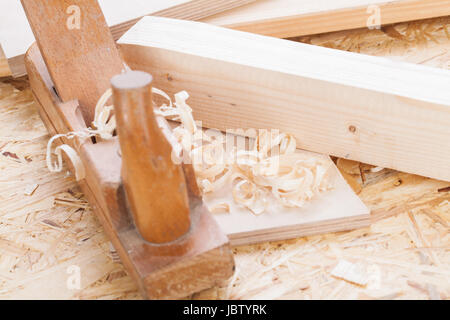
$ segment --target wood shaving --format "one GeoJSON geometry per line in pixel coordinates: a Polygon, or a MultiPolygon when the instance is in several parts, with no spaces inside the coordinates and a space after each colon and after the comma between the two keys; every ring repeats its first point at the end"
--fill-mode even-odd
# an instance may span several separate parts
{"type": "Polygon", "coordinates": [[[343,279],[349,282],[364,286],[366,285],[368,281],[366,273],[360,265],[351,263],[351,262],[344,260],[340,260],[334,269],[332,270],[331,275],[337,278],[343,279]]]}
{"type": "MultiPolygon", "coordinates": [[[[169,101],[169,105],[164,104],[155,111],[157,115],[182,122],[172,131],[180,146],[174,148],[177,158],[187,157],[192,163],[195,170],[199,186],[203,194],[213,192],[228,183],[233,185],[232,194],[235,202],[248,209],[255,214],[261,214],[266,210],[268,203],[268,195],[271,193],[279,203],[286,207],[301,207],[309,200],[319,193],[330,189],[331,185],[328,180],[331,163],[318,158],[296,153],[296,140],[292,135],[278,132],[277,130],[260,130],[250,150],[233,147],[232,152],[224,157],[226,139],[222,137],[214,139],[198,129],[193,117],[191,108],[187,105],[186,100],[190,97],[185,90],[175,94],[175,101],[173,105],[169,96],[161,90],[153,87],[153,93],[160,95],[169,101]]],[[[116,127],[115,117],[112,113],[114,107],[105,105],[112,95],[112,90],[108,89],[101,97],[96,106],[93,124],[96,129],[88,128],[82,131],[55,135],[49,141],[47,147],[47,167],[52,172],[62,172],[62,151],[68,156],[74,168],[77,182],[85,178],[85,168],[80,158],[75,150],[67,144],[60,145],[52,151],[53,142],[57,139],[62,138],[71,139],[76,138],[85,139],[96,136],[106,140],[111,139],[116,127]],[[52,155],[56,156],[56,162],[52,162],[52,155]]],[[[222,206],[211,211],[217,211],[230,210],[222,206]]]]}
{"type": "MultiPolygon", "coordinates": [[[[64,152],[70,160],[74,168],[76,181],[84,180],[85,176],[85,171],[84,164],[74,148],[66,144],[59,145],[53,151],[52,149],[53,143],[58,139],[62,138],[71,139],[78,138],[84,141],[89,138],[98,137],[101,139],[108,140],[112,138],[116,127],[116,121],[115,116],[113,113],[114,107],[111,105],[106,105],[112,95],[112,89],[107,89],[97,102],[95,109],[95,116],[93,122],[92,122],[94,129],[90,127],[80,131],[63,134],[58,134],[50,138],[47,145],[47,151],[46,155],[47,167],[51,172],[61,172],[63,167],[62,153],[64,152]],[[56,162],[52,162],[52,156],[56,156],[56,162]]],[[[152,92],[158,94],[170,99],[164,92],[154,87],[152,92]]]]}
{"type": "Polygon", "coordinates": [[[76,151],[70,145],[64,144],[58,146],[52,151],[53,142],[57,139],[64,137],[70,139],[77,137],[82,137],[84,138],[89,137],[80,132],[73,132],[66,134],[58,134],[54,136],[48,141],[46,158],[49,171],[54,172],[61,172],[63,168],[62,152],[64,152],[68,157],[70,159],[75,171],[76,180],[79,181],[85,178],[85,170],[84,165],[76,151]],[[55,155],[57,160],[56,162],[52,162],[52,155],[55,155]]]}
{"type": "Polygon", "coordinates": [[[61,138],[72,139],[79,138],[83,140],[97,136],[106,140],[113,138],[113,133],[116,127],[116,123],[115,116],[112,114],[113,110],[113,106],[107,106],[106,104],[112,95],[112,89],[108,89],[99,99],[95,108],[95,115],[93,123],[92,123],[95,129],[89,128],[76,132],[70,132],[66,134],[58,134],[54,136],[48,141],[47,148],[47,153],[46,157],[48,169],[52,172],[61,172],[63,166],[62,163],[62,151],[66,154],[72,163],[75,173],[76,180],[79,181],[85,179],[85,170],[84,165],[77,153],[71,146],[64,144],[57,146],[52,152],[52,146],[54,141],[61,138]],[[52,162],[52,155],[56,155],[57,162],[52,162]]]}
{"type": "Polygon", "coordinates": [[[182,122],[173,131],[182,149],[176,156],[180,158],[188,158],[192,163],[195,170],[199,186],[204,194],[216,191],[229,183],[233,185],[232,193],[234,201],[257,215],[265,212],[268,204],[268,197],[270,192],[279,203],[286,207],[301,207],[320,192],[325,191],[331,188],[328,178],[331,163],[318,158],[296,153],[296,140],[291,134],[280,133],[276,130],[260,130],[254,140],[250,142],[254,145],[248,149],[233,146],[232,151],[227,153],[228,148],[225,144],[230,140],[221,135],[212,137],[198,129],[192,114],[192,110],[186,102],[189,96],[187,92],[183,91],[175,95],[174,107],[164,105],[159,108],[158,114],[173,120],[182,122]]]}
{"type": "Polygon", "coordinates": [[[40,185],[36,184],[31,184],[33,185],[29,185],[25,188],[24,193],[25,195],[30,196],[33,194],[38,187],[40,185]]]}
{"type": "Polygon", "coordinates": [[[229,213],[230,211],[230,205],[227,203],[220,203],[215,206],[208,209],[212,213],[229,213]]]}

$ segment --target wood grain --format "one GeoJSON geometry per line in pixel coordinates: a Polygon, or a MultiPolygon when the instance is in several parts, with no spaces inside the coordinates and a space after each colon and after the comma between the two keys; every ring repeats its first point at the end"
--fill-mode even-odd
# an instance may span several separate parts
{"type": "Polygon", "coordinates": [[[9,68],[8,62],[6,58],[2,48],[0,44],[0,78],[2,77],[6,77],[11,75],[11,72],[9,68]]]}
{"type": "MultiPolygon", "coordinates": [[[[106,20],[115,41],[144,15],[155,15],[182,19],[195,20],[201,19],[214,14],[256,1],[256,0],[156,0],[149,1],[135,0],[128,0],[126,3],[121,0],[99,0],[100,6],[106,18],[106,20]]],[[[24,64],[24,54],[34,41],[33,33],[30,27],[20,2],[16,0],[2,0],[0,3],[0,42],[4,47],[6,56],[11,70],[14,77],[24,76],[26,72],[24,64]]]]}
{"type": "Polygon", "coordinates": [[[117,131],[121,147],[122,169],[122,178],[128,201],[136,226],[145,240],[155,243],[165,243],[174,241],[187,233],[190,227],[189,204],[186,182],[182,167],[172,162],[172,146],[159,127],[153,110],[152,91],[152,77],[147,73],[136,71],[129,71],[111,78],[115,114],[117,121],[117,131]]]}
{"type": "MultiPolygon", "coordinates": [[[[449,263],[449,255],[445,252],[449,241],[444,235],[448,233],[450,203],[448,204],[449,192],[437,192],[450,184],[394,171],[389,175],[363,186],[362,199],[375,211],[378,221],[373,223],[372,227],[351,231],[234,248],[238,272],[236,277],[214,288],[195,295],[194,299],[244,299],[258,296],[265,299],[282,298],[303,299],[311,296],[326,300],[333,291],[335,297],[346,299],[357,299],[360,292],[373,297],[380,297],[400,290],[404,299],[428,299],[427,291],[421,291],[407,284],[414,281],[419,287],[431,282],[443,296],[448,294],[447,275],[442,272],[449,263]],[[393,274],[392,280],[382,282],[378,291],[348,284],[342,289],[335,291],[344,281],[332,277],[328,272],[318,272],[324,267],[331,270],[340,258],[348,258],[377,265],[383,274],[393,274]],[[431,248],[443,265],[439,267],[418,264],[417,259],[424,254],[428,257],[427,249],[417,248],[411,240],[406,212],[414,212],[421,231],[431,244],[431,248]],[[425,269],[434,272],[426,275],[421,272],[425,269]],[[403,181],[402,185],[394,184],[399,180],[403,181]]],[[[4,299],[33,299],[37,297],[47,299],[138,299],[142,297],[131,275],[122,264],[117,263],[117,254],[109,242],[106,232],[80,192],[74,180],[66,177],[66,171],[59,174],[48,174],[45,163],[45,151],[48,138],[46,130],[36,112],[36,106],[25,80],[18,94],[10,83],[0,82],[0,118],[5,125],[0,129],[4,138],[12,142],[13,148],[7,147],[1,150],[15,152],[34,161],[17,162],[0,155],[3,176],[8,178],[1,191],[2,220],[7,222],[1,226],[3,236],[0,242],[2,264],[0,269],[3,274],[11,273],[1,286],[0,297],[4,299]],[[80,291],[67,289],[67,269],[71,265],[78,265],[83,271],[80,291]],[[44,266],[35,258],[45,254],[54,242],[58,242],[58,249],[53,253],[56,259],[44,266]],[[23,223],[24,216],[6,219],[8,214],[21,212],[35,215],[33,222],[23,223]],[[40,185],[32,196],[22,195],[24,186],[36,183],[40,185]],[[17,259],[31,259],[30,264],[17,264],[17,259]],[[47,202],[50,198],[50,206],[42,208],[42,201],[47,202]],[[17,230],[19,223],[27,227],[17,230]],[[45,223],[55,223],[56,228],[45,223]],[[9,272],[14,267],[15,272],[9,272]]]]}
{"type": "Polygon", "coordinates": [[[196,22],[182,21],[146,16],[119,41],[124,58],[132,68],[152,72],[155,80],[155,86],[173,93],[183,90],[190,92],[195,118],[203,121],[203,125],[221,130],[256,128],[270,129],[275,128],[294,134],[301,149],[332,155],[443,180],[450,181],[448,166],[450,159],[450,93],[447,86],[450,78],[450,71],[391,61],[384,59],[309,45],[222,28],[196,22]]]}
{"type": "Polygon", "coordinates": [[[292,0],[263,0],[251,4],[212,16],[202,20],[204,22],[249,32],[282,38],[292,37],[367,27],[369,18],[379,13],[381,25],[450,15],[450,0],[400,0],[394,1],[378,0],[374,1],[362,0],[325,1],[311,0],[302,1],[292,0]]]}
{"type": "Polygon", "coordinates": [[[302,208],[286,208],[273,201],[269,200],[269,205],[265,212],[259,215],[255,215],[249,210],[241,207],[232,199],[232,185],[224,185],[221,190],[204,195],[204,201],[210,207],[214,207],[221,203],[227,203],[230,207],[229,212],[217,213],[213,216],[229,238],[232,245],[245,245],[269,241],[278,241],[319,234],[349,230],[365,227],[370,225],[371,220],[370,211],[357,196],[343,178],[334,164],[329,157],[297,149],[297,153],[306,153],[309,157],[320,158],[330,162],[330,182],[333,189],[322,192],[306,202],[302,208]]]}
{"type": "MultiPolygon", "coordinates": [[[[364,184],[360,180],[360,170],[351,173],[361,184],[360,198],[372,209],[376,218],[370,228],[301,238],[294,240],[238,247],[234,248],[237,272],[236,276],[226,282],[192,297],[197,299],[373,299],[399,295],[399,299],[428,300],[432,291],[440,293],[442,299],[449,298],[448,269],[450,262],[448,228],[450,224],[450,192],[438,191],[449,187],[450,183],[385,169],[375,174],[363,166],[364,184]],[[379,287],[351,285],[321,270],[332,270],[341,258],[366,265],[371,272],[382,275],[379,287]],[[417,231],[425,236],[428,244],[416,243],[409,219],[409,212],[414,214],[418,226],[417,231]],[[424,265],[432,254],[436,256],[438,265],[424,265]]],[[[48,136],[40,118],[26,79],[0,81],[0,134],[7,145],[1,148],[2,153],[16,153],[22,161],[0,154],[1,173],[3,180],[0,195],[1,212],[0,271],[6,277],[0,285],[0,298],[5,299],[106,299],[121,300],[141,298],[135,282],[122,264],[118,263],[118,255],[110,244],[106,233],[72,177],[67,178],[65,170],[59,174],[49,173],[46,168],[45,155],[48,136]],[[67,268],[72,265],[80,266],[82,273],[81,290],[70,290],[67,286],[67,268]],[[23,194],[25,187],[36,184],[40,185],[31,196],[23,194]],[[58,243],[56,250],[52,250],[54,243],[58,243]],[[38,257],[52,257],[47,260],[38,257]]],[[[332,42],[338,48],[351,42],[351,50],[373,55],[383,55],[397,61],[407,61],[442,68],[450,68],[449,40],[444,31],[448,19],[406,23],[395,28],[403,34],[407,26],[413,31],[406,45],[377,30],[362,30],[355,33],[346,32],[328,35],[326,39],[315,36],[312,43],[329,46],[332,42]],[[428,30],[433,37],[425,39],[421,37],[420,30],[428,30]]]]}
{"type": "MultiPolygon", "coordinates": [[[[117,138],[111,140],[94,143],[90,140],[72,139],[61,138],[63,142],[73,147],[79,155],[86,169],[86,178],[78,182],[92,206],[106,233],[113,244],[125,267],[136,282],[143,297],[153,299],[178,299],[215,285],[219,281],[227,280],[234,272],[234,262],[227,238],[220,229],[198,197],[189,202],[192,221],[189,232],[185,235],[169,243],[153,244],[144,240],[135,227],[130,218],[121,181],[120,171],[122,163],[119,154],[119,142],[117,138]]],[[[37,46],[33,44],[26,56],[26,65],[33,91],[43,120],[50,132],[63,133],[79,130],[86,127],[80,113],[77,101],[62,103],[53,90],[53,85],[37,46]]]]}
{"type": "Polygon", "coordinates": [[[49,0],[44,3],[32,0],[21,0],[40,50],[59,96],[65,102],[74,99],[78,100],[86,123],[89,127],[94,118],[96,103],[101,96],[110,86],[109,80],[113,76],[120,73],[125,68],[107,26],[101,10],[96,0],[49,0]],[[69,25],[70,14],[67,13],[70,6],[77,6],[80,16],[79,25],[72,29],[69,25]]]}
{"type": "MultiPolygon", "coordinates": [[[[223,0],[219,1],[203,0],[197,0],[189,1],[183,0],[177,5],[171,5],[171,1],[164,1],[164,9],[160,10],[151,7],[158,3],[154,1],[147,1],[146,4],[145,10],[138,11],[134,14],[137,18],[118,24],[111,26],[111,32],[115,40],[117,40],[136,23],[143,17],[141,12],[149,12],[145,15],[150,15],[177,19],[190,20],[196,21],[212,15],[230,10],[260,0],[223,0]]],[[[109,2],[105,2],[105,6],[110,6],[109,2]]]]}

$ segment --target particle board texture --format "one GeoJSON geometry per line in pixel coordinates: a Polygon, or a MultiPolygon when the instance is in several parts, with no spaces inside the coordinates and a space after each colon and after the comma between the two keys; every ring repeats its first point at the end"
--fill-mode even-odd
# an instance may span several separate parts
{"type": "Polygon", "coordinates": [[[294,135],[300,149],[341,157],[443,180],[450,181],[448,166],[450,159],[450,94],[448,87],[450,80],[450,71],[333,49],[315,46],[218,27],[203,23],[155,17],[144,17],[117,42],[128,65],[133,69],[153,72],[155,86],[172,95],[181,90],[188,91],[196,120],[202,121],[203,126],[224,131],[232,129],[247,130],[258,128],[269,129],[275,128],[294,135]]]}
{"type": "MultiPolygon", "coordinates": [[[[254,1],[256,0],[168,0],[160,1],[128,0],[125,5],[123,0],[98,0],[99,3],[105,16],[108,26],[110,26],[113,37],[116,40],[133,25],[144,15],[154,15],[181,19],[198,20],[254,1]]],[[[0,44],[2,44],[13,76],[17,78],[26,74],[24,63],[24,54],[34,41],[34,37],[19,0],[2,0],[0,3],[0,44]]],[[[68,11],[68,17],[72,16],[77,12],[73,11],[68,11]]],[[[81,5],[84,0],[77,0],[81,5]]],[[[81,19],[84,12],[79,12],[81,19]]]]}
{"type": "Polygon", "coordinates": [[[342,0],[338,1],[316,0],[262,0],[251,4],[205,18],[204,22],[250,32],[282,38],[315,34],[327,32],[360,28],[368,26],[373,27],[395,23],[450,15],[450,0],[399,0],[395,1],[377,0],[342,0]]]}
{"type": "MultiPolygon", "coordinates": [[[[234,252],[237,268],[234,277],[227,282],[190,297],[196,299],[381,299],[448,299],[450,295],[449,283],[450,247],[450,183],[341,159],[335,159],[340,170],[366,205],[372,210],[373,220],[372,226],[351,231],[298,238],[293,240],[235,247],[234,252]],[[339,265],[355,265],[353,277],[344,275],[348,280],[363,279],[363,286],[333,275],[343,275],[334,269],[339,265]]],[[[64,171],[58,174],[48,173],[45,163],[45,148],[49,136],[39,116],[26,79],[6,80],[0,83],[0,237],[0,298],[83,299],[141,299],[134,282],[125,270],[73,178],[64,171]],[[79,288],[70,278],[79,270],[82,274],[79,288]]],[[[450,21],[446,18],[397,24],[390,29],[370,30],[366,29],[304,37],[295,40],[329,47],[387,57],[391,59],[450,69],[450,38],[447,27],[450,21]]]]}

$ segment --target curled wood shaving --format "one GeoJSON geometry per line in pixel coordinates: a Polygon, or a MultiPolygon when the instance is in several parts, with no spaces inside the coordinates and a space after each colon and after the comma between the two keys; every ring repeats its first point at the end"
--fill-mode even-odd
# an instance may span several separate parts
{"type": "Polygon", "coordinates": [[[47,168],[52,172],[61,172],[63,167],[62,154],[63,151],[70,159],[75,171],[76,180],[79,181],[85,178],[85,169],[81,159],[73,148],[66,144],[58,146],[52,151],[53,142],[57,139],[64,137],[69,139],[73,139],[75,137],[86,137],[84,132],[72,132],[67,134],[58,134],[52,137],[48,142],[47,147],[46,158],[47,168]],[[52,155],[56,155],[56,162],[52,162],[52,155]]]}
{"type": "Polygon", "coordinates": [[[186,102],[190,95],[183,91],[175,95],[174,107],[163,105],[159,110],[158,114],[181,122],[173,131],[182,147],[182,151],[192,163],[195,170],[199,186],[204,194],[218,190],[228,183],[233,184],[232,193],[234,201],[257,215],[263,213],[267,208],[270,193],[285,207],[301,207],[318,193],[331,188],[328,179],[330,164],[322,159],[304,155],[296,152],[296,140],[291,134],[280,133],[276,130],[260,130],[253,142],[253,147],[248,149],[234,147],[230,154],[226,152],[227,139],[221,134],[211,136],[198,129],[192,115],[192,110],[186,102]]]}
{"type": "MultiPolygon", "coordinates": [[[[182,123],[172,131],[179,145],[174,147],[175,159],[184,158],[192,162],[197,178],[199,186],[203,194],[213,192],[230,183],[233,187],[232,192],[234,201],[257,215],[263,213],[267,208],[270,193],[285,207],[301,207],[318,193],[331,187],[327,179],[329,174],[330,164],[322,159],[304,155],[296,152],[296,141],[294,136],[274,130],[260,130],[253,142],[253,147],[248,149],[233,147],[230,154],[226,152],[226,144],[228,140],[219,132],[211,135],[198,129],[192,114],[192,110],[186,102],[189,96],[185,90],[175,94],[174,104],[166,93],[153,87],[153,92],[165,98],[170,103],[162,105],[154,112],[159,115],[182,123]]],[[[97,136],[107,140],[112,138],[116,127],[116,121],[113,113],[113,106],[105,106],[112,95],[112,90],[108,89],[97,102],[93,124],[96,129],[87,128],[82,131],[56,135],[49,140],[47,147],[47,165],[50,171],[59,173],[62,169],[62,151],[69,157],[75,169],[77,182],[85,178],[85,170],[81,160],[73,148],[65,144],[58,147],[52,152],[52,145],[55,140],[62,137],[70,139],[77,137],[82,139],[97,136]],[[52,154],[57,156],[57,160],[54,164],[51,160],[52,154]]],[[[229,211],[229,204],[221,205],[211,211],[229,211]]]]}
{"type": "MultiPolygon", "coordinates": [[[[85,178],[85,169],[82,161],[74,148],[66,144],[61,145],[52,150],[53,143],[60,138],[72,139],[79,138],[82,140],[97,136],[105,140],[112,139],[116,126],[116,121],[115,116],[113,113],[114,107],[111,105],[106,105],[112,94],[112,89],[108,89],[100,98],[96,104],[94,121],[92,123],[95,129],[90,128],[75,132],[70,132],[66,134],[58,134],[52,137],[48,142],[47,147],[46,158],[47,168],[52,172],[61,172],[63,167],[62,154],[64,152],[70,160],[74,168],[76,181],[79,181],[85,178]],[[56,155],[56,160],[54,163],[51,159],[56,155]]],[[[169,98],[165,93],[158,89],[154,88],[153,92],[169,98]]]]}
{"type": "Polygon", "coordinates": [[[108,89],[101,97],[98,102],[95,109],[95,115],[93,123],[94,127],[98,129],[95,130],[89,129],[87,131],[95,135],[96,134],[103,139],[107,140],[113,138],[113,133],[116,127],[116,122],[115,115],[112,114],[114,107],[112,106],[106,106],[107,101],[111,98],[112,94],[112,89],[108,89]]]}

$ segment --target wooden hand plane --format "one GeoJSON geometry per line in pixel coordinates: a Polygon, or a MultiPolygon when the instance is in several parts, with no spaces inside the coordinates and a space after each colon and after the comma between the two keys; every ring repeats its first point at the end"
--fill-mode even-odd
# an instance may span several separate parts
{"type": "Polygon", "coordinates": [[[39,107],[40,115],[51,134],[63,134],[84,130],[92,125],[97,101],[106,90],[112,87],[114,110],[117,121],[116,136],[108,140],[102,140],[61,137],[62,142],[71,146],[78,154],[85,169],[85,177],[79,183],[129,273],[134,277],[144,297],[152,299],[173,299],[186,297],[194,293],[213,286],[218,282],[228,279],[234,271],[234,261],[228,240],[204,205],[196,181],[192,166],[175,164],[171,159],[172,145],[166,131],[161,130],[152,106],[152,77],[148,73],[127,70],[118,51],[96,0],[21,0],[37,42],[27,52],[25,62],[32,90],[39,107]]]}

